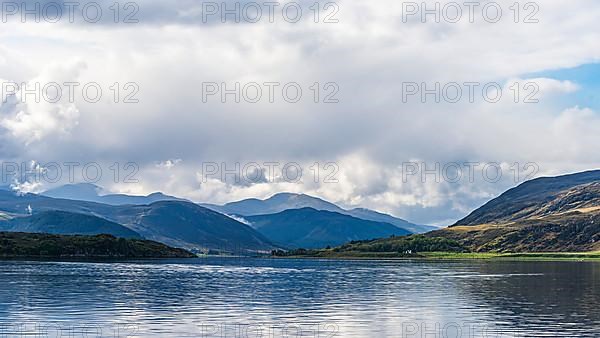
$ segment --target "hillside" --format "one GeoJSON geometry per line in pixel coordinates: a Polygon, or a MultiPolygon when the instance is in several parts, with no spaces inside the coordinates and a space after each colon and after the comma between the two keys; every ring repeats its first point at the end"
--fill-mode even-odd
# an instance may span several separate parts
{"type": "Polygon", "coordinates": [[[273,242],[289,248],[323,248],[329,246],[336,246],[354,240],[362,240],[386,237],[393,235],[407,235],[409,232],[387,223],[369,221],[334,212],[306,208],[285,210],[279,213],[246,217],[253,227],[273,242]]]}
{"type": "Polygon", "coordinates": [[[455,225],[473,225],[491,223],[499,223],[527,217],[538,212],[540,206],[557,198],[560,194],[568,189],[589,183],[596,182],[600,182],[600,170],[554,177],[544,177],[525,182],[518,186],[507,191],[474,211],[462,220],[458,221],[455,225]]]}
{"type": "Polygon", "coordinates": [[[551,252],[588,251],[600,249],[600,170],[556,177],[542,178],[526,182],[515,188],[509,190],[497,198],[492,200],[452,226],[446,229],[429,233],[428,236],[441,236],[457,240],[475,251],[551,252]]]}
{"type": "Polygon", "coordinates": [[[219,213],[189,202],[157,202],[150,205],[120,207],[113,217],[118,222],[136,231],[146,238],[158,241],[169,245],[193,249],[208,249],[241,254],[248,253],[252,251],[266,251],[276,248],[269,240],[251,227],[219,213]]]}
{"type": "Polygon", "coordinates": [[[27,257],[52,258],[118,258],[122,259],[147,258],[190,258],[196,256],[187,251],[166,246],[160,243],[145,240],[117,238],[109,235],[83,236],[75,235],[75,236],[10,232],[0,232],[0,257],[7,258],[27,257]]]}
{"type": "Polygon", "coordinates": [[[121,225],[96,216],[73,213],[61,211],[44,211],[30,216],[22,217],[17,217],[0,222],[0,231],[55,234],[68,235],[91,235],[108,234],[116,237],[141,239],[143,237],[134,231],[121,225]]]}

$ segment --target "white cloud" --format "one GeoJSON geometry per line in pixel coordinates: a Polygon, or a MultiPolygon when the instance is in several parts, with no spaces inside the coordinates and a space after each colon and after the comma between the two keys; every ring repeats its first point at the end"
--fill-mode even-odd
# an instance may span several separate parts
{"type": "Polygon", "coordinates": [[[63,136],[67,134],[77,125],[80,112],[75,103],[69,96],[68,88],[62,84],[70,82],[76,82],[80,70],[86,67],[80,60],[67,65],[52,65],[42,69],[38,76],[21,82],[17,80],[2,80],[3,98],[1,109],[3,113],[0,117],[0,127],[4,127],[13,138],[27,145],[39,141],[52,134],[63,136]]]}

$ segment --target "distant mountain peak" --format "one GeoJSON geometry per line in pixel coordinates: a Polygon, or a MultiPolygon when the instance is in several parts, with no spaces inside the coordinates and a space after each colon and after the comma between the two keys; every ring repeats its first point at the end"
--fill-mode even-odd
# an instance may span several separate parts
{"type": "Polygon", "coordinates": [[[306,199],[323,200],[317,197],[308,195],[303,193],[302,193],[281,192],[275,194],[270,197],[263,200],[263,201],[281,199],[288,199],[292,198],[297,199],[302,199],[300,198],[306,199]]]}
{"type": "Polygon", "coordinates": [[[369,213],[387,216],[394,217],[389,214],[382,212],[366,208],[362,207],[359,207],[351,209],[349,211],[357,213],[369,213]]]}
{"type": "Polygon", "coordinates": [[[168,196],[161,192],[155,192],[153,193],[152,193],[146,196],[147,197],[159,197],[168,196]]]}
{"type": "Polygon", "coordinates": [[[90,183],[75,183],[73,184],[68,184],[64,185],[54,188],[48,190],[44,192],[45,194],[64,193],[66,192],[71,193],[88,194],[97,196],[101,194],[104,190],[103,188],[97,185],[90,183]]]}
{"type": "Polygon", "coordinates": [[[337,211],[341,212],[344,210],[334,204],[319,198],[304,194],[284,192],[275,194],[268,198],[264,199],[260,199],[252,198],[228,203],[221,207],[217,206],[217,209],[227,214],[244,215],[242,216],[277,213],[289,209],[297,209],[306,207],[310,207],[317,210],[337,211]]]}

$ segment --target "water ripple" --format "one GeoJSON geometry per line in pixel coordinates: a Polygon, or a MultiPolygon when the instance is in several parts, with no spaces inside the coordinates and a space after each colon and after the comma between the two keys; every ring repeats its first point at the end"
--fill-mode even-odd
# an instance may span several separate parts
{"type": "Polygon", "coordinates": [[[105,263],[0,262],[0,336],[21,336],[32,333],[40,325],[64,332],[71,330],[71,336],[94,336],[177,337],[259,337],[301,337],[399,337],[421,337],[428,331],[432,337],[498,337],[524,337],[567,336],[592,337],[600,335],[600,311],[596,310],[599,299],[600,264],[575,262],[399,262],[245,259],[208,259],[105,263]]]}

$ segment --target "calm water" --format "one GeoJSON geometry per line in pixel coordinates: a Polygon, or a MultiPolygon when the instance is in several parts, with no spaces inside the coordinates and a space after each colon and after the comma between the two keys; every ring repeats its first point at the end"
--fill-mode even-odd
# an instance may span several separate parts
{"type": "Polygon", "coordinates": [[[206,258],[206,259],[124,263],[68,263],[0,262],[0,336],[127,337],[373,337],[433,337],[555,337],[600,336],[600,264],[579,262],[377,262],[206,258]]]}

